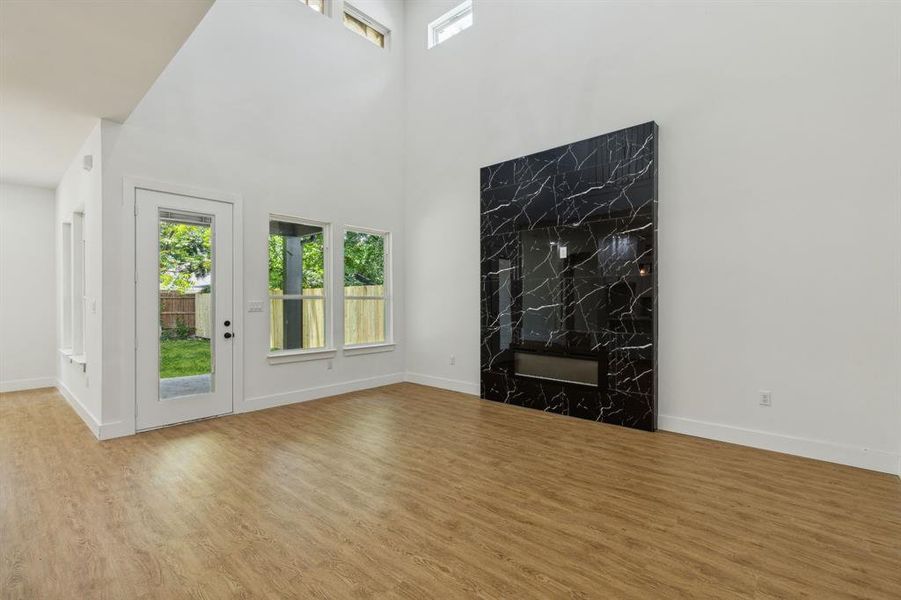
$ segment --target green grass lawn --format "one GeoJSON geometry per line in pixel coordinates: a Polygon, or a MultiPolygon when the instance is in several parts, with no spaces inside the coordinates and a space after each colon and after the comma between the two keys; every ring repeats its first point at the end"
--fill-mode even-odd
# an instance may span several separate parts
{"type": "Polygon", "coordinates": [[[168,378],[211,373],[211,360],[210,341],[205,339],[187,339],[185,340],[160,340],[161,353],[160,378],[168,378]]]}

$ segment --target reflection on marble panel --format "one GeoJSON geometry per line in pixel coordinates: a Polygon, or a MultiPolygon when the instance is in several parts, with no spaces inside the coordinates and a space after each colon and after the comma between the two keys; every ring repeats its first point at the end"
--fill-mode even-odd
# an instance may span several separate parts
{"type": "Polygon", "coordinates": [[[481,396],[486,399],[646,430],[656,429],[656,172],[657,126],[652,122],[481,168],[481,396]]]}

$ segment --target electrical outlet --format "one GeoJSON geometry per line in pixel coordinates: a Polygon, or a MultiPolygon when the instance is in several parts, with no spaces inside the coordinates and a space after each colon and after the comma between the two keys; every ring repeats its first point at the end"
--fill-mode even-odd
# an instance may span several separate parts
{"type": "Polygon", "coordinates": [[[759,396],[759,402],[760,406],[764,406],[768,407],[772,405],[772,391],[760,391],[759,396]]]}
{"type": "Polygon", "coordinates": [[[456,364],[456,359],[455,355],[451,355],[449,358],[449,363],[452,367],[453,366],[456,364]]]}
{"type": "Polygon", "coordinates": [[[328,360],[327,363],[327,370],[332,370],[333,368],[333,362],[332,360],[328,360]]]}

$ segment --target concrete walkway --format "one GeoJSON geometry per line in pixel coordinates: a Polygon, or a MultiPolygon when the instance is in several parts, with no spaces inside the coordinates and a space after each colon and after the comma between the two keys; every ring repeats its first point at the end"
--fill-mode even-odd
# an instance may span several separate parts
{"type": "Polygon", "coordinates": [[[212,381],[211,374],[199,375],[160,379],[160,398],[164,399],[208,393],[212,391],[212,381]]]}

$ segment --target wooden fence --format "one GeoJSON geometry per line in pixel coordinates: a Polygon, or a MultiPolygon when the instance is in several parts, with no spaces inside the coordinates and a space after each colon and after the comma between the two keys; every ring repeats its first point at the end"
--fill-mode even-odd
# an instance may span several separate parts
{"type": "Polygon", "coordinates": [[[198,337],[209,338],[212,324],[211,319],[211,294],[207,293],[193,294],[186,294],[178,292],[160,290],[160,325],[162,329],[167,330],[176,329],[180,324],[190,329],[192,334],[198,337]]]}
{"type": "MultiPolygon", "coordinates": [[[[345,327],[344,343],[348,345],[355,344],[383,342],[385,333],[385,301],[380,299],[354,299],[353,296],[380,296],[383,292],[383,286],[346,286],[345,291],[344,311],[345,327]]],[[[325,322],[324,301],[320,299],[307,299],[302,302],[302,348],[313,348],[325,346],[325,322]]],[[[274,350],[284,349],[284,317],[282,300],[270,300],[270,348],[274,350]]],[[[321,295],[324,290],[320,289],[303,289],[303,295],[321,295]]]]}
{"type": "MultiPolygon", "coordinates": [[[[346,286],[345,290],[344,309],[344,342],[347,345],[385,342],[385,301],[381,299],[364,298],[383,295],[383,286],[346,286]]],[[[211,293],[185,294],[169,291],[160,291],[160,323],[162,329],[176,329],[180,323],[192,330],[193,334],[199,337],[209,338],[211,334],[211,293]]],[[[302,302],[302,348],[315,348],[325,346],[325,322],[324,299],[307,299],[302,302]]],[[[270,348],[274,350],[284,349],[284,317],[282,300],[270,300],[270,348]]],[[[323,289],[303,289],[303,295],[322,295],[323,289]]]]}
{"type": "Polygon", "coordinates": [[[162,329],[175,329],[180,323],[188,327],[193,330],[195,327],[195,303],[194,294],[185,294],[177,292],[160,290],[160,324],[162,329]]]}
{"type": "Polygon", "coordinates": [[[208,339],[211,337],[212,321],[212,306],[211,302],[212,294],[208,293],[199,293],[194,295],[195,301],[195,336],[208,339]]]}
{"type": "Polygon", "coordinates": [[[375,343],[385,342],[386,324],[385,301],[380,299],[353,299],[354,296],[381,296],[384,292],[383,286],[346,286],[345,290],[344,311],[345,324],[344,331],[344,345],[375,343]]]}

